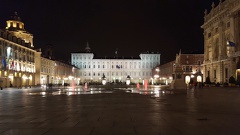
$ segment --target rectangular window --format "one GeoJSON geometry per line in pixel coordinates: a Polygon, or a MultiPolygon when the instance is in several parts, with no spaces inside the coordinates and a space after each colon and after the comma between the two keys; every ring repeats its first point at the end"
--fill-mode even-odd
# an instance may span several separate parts
{"type": "Polygon", "coordinates": [[[216,80],[216,70],[214,70],[214,77],[216,80]]]}
{"type": "Polygon", "coordinates": [[[186,71],[186,67],[184,65],[183,67],[183,71],[186,71]]]}
{"type": "Polygon", "coordinates": [[[189,72],[190,70],[189,66],[186,66],[185,68],[186,70],[184,71],[189,72]]]}
{"type": "Polygon", "coordinates": [[[228,68],[225,68],[225,77],[227,81],[228,78],[228,68]]]}

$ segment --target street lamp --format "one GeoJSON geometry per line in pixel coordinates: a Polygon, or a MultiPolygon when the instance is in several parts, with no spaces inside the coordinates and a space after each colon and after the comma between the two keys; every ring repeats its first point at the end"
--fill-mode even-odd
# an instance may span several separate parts
{"type": "Polygon", "coordinates": [[[104,73],[103,72],[102,80],[102,84],[105,85],[106,85],[106,78],[104,73]]]}
{"type": "MultiPolygon", "coordinates": [[[[160,78],[159,71],[160,71],[159,67],[158,67],[154,70],[158,73],[154,75],[154,78],[157,80],[158,80],[159,76],[160,78]]],[[[157,82],[158,82],[159,81],[157,81],[157,82]]]]}
{"type": "Polygon", "coordinates": [[[129,75],[128,75],[126,80],[126,84],[129,85],[130,85],[130,79],[131,79],[129,75]]]}
{"type": "Polygon", "coordinates": [[[160,70],[161,69],[157,68],[154,70],[158,73],[160,70]]]}

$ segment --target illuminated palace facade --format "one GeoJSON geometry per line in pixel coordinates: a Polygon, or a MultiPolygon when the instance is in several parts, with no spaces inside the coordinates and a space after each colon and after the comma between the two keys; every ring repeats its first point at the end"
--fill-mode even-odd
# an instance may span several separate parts
{"type": "Polygon", "coordinates": [[[34,49],[33,40],[33,35],[24,29],[24,24],[18,16],[16,12],[11,18],[11,19],[7,21],[7,25],[5,29],[0,29],[0,56],[1,60],[0,65],[1,68],[0,73],[0,87],[26,87],[38,85],[44,85],[52,83],[53,84],[58,84],[63,85],[64,83],[71,84],[75,83],[75,85],[79,84],[79,69],[74,66],[61,61],[55,60],[50,57],[43,57],[42,54],[41,49],[34,49]]]}
{"type": "Polygon", "coordinates": [[[140,54],[140,58],[128,58],[130,59],[123,58],[121,59],[116,57],[114,58],[106,58],[100,59],[94,58],[94,54],[92,53],[91,52],[89,47],[87,44],[86,50],[85,52],[81,52],[71,53],[71,64],[74,65],[80,69],[81,82],[101,82],[103,76],[107,77],[105,78],[107,82],[126,82],[128,75],[131,79],[131,83],[142,83],[142,81],[146,79],[150,81],[152,78],[152,69],[156,66],[160,64],[160,54],[158,53],[144,53],[140,54]]]}
{"type": "Polygon", "coordinates": [[[211,82],[217,82],[222,83],[227,82],[232,75],[239,83],[240,79],[240,22],[240,0],[227,0],[223,1],[221,0],[217,6],[212,2],[212,8],[209,13],[205,9],[204,23],[201,27],[204,31],[204,65],[203,63],[204,69],[204,78],[209,77],[211,82]]]}
{"type": "Polygon", "coordinates": [[[11,19],[7,21],[7,27],[4,29],[0,30],[0,52],[1,62],[0,64],[1,68],[0,75],[0,86],[3,87],[14,87],[29,86],[34,85],[36,84],[35,75],[36,72],[39,71],[40,67],[35,66],[39,64],[41,52],[34,50],[33,41],[33,36],[24,29],[24,23],[20,21],[22,20],[17,16],[16,12],[11,18],[11,19]]]}

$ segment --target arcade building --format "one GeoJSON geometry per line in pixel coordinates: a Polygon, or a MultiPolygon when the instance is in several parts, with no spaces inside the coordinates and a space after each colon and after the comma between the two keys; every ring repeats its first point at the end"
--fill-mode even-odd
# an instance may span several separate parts
{"type": "Polygon", "coordinates": [[[205,10],[204,23],[201,27],[204,31],[204,61],[203,66],[204,72],[203,74],[204,78],[209,77],[211,82],[220,83],[228,83],[230,77],[234,77],[237,82],[240,82],[240,24],[240,4],[239,0],[226,0],[224,1],[220,0],[218,5],[215,7],[215,3],[212,3],[212,7],[210,11],[205,10]]]}

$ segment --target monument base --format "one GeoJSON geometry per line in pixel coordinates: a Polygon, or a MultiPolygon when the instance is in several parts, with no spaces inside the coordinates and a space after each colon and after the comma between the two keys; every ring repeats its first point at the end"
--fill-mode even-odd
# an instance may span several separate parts
{"type": "Polygon", "coordinates": [[[171,82],[170,89],[187,89],[187,85],[185,84],[183,80],[174,80],[171,82]]]}

